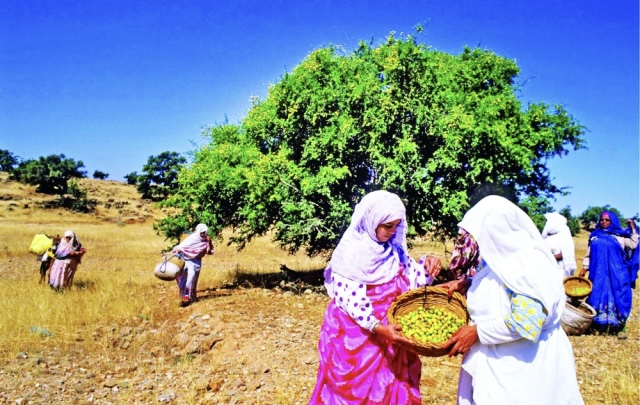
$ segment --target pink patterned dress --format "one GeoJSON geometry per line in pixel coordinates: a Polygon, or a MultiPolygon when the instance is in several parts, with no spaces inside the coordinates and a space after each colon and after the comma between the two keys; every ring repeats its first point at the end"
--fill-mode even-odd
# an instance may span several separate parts
{"type": "MultiPolygon", "coordinates": [[[[419,385],[421,374],[421,363],[418,355],[402,347],[390,344],[360,326],[331,300],[325,315],[318,346],[320,357],[320,363],[316,386],[309,403],[329,405],[344,404],[378,404],[417,405],[421,404],[419,385]]],[[[409,289],[410,282],[404,273],[404,266],[400,265],[400,269],[396,277],[383,284],[367,286],[367,295],[373,307],[373,314],[384,324],[388,324],[387,311],[395,297],[409,289]]]]}

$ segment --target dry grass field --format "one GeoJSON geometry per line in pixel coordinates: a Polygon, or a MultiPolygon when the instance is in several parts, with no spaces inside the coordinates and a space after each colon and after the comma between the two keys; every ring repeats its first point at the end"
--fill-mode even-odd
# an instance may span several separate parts
{"type": "MultiPolygon", "coordinates": [[[[89,190],[88,197],[99,201],[94,214],[76,214],[58,209],[43,208],[51,198],[35,193],[33,187],[6,181],[6,173],[0,173],[0,304],[3,312],[0,324],[0,403],[23,404],[78,403],[111,404],[148,403],[197,404],[306,404],[315,383],[317,364],[316,343],[327,299],[314,281],[325,263],[322,259],[288,254],[277,249],[266,237],[257,240],[241,253],[226,245],[226,240],[216,241],[216,255],[204,259],[199,285],[200,301],[186,308],[179,308],[175,283],[159,281],[151,274],[168,242],[153,232],[152,222],[164,214],[151,203],[141,200],[133,187],[118,182],[83,179],[79,184],[89,190]],[[74,230],[87,250],[71,289],[59,294],[38,283],[38,264],[27,248],[36,233],[62,234],[66,229],[74,230]],[[300,273],[286,274],[280,270],[281,264],[300,273]]],[[[586,404],[639,404],[640,340],[639,310],[636,304],[630,317],[626,341],[608,336],[572,336],[579,382],[586,404]]],[[[459,358],[423,358],[423,404],[454,404],[459,358]]],[[[418,242],[413,249],[413,257],[430,252],[446,258],[444,246],[418,242]]],[[[577,257],[582,257],[586,247],[586,233],[576,238],[577,257]]]]}

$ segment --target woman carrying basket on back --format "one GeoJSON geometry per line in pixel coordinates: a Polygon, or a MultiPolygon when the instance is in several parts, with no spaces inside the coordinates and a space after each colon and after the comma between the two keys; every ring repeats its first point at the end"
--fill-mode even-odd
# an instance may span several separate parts
{"type": "Polygon", "coordinates": [[[419,386],[421,374],[421,364],[419,356],[400,344],[413,345],[411,341],[399,335],[400,325],[387,325],[387,311],[395,297],[408,290],[430,283],[440,270],[440,261],[433,257],[425,258],[418,263],[409,256],[406,241],[407,228],[404,205],[398,196],[386,191],[376,191],[366,195],[355,208],[350,225],[332,254],[331,261],[325,272],[325,285],[331,301],[326,311],[319,339],[319,367],[316,385],[309,404],[421,404],[419,386]]]}
{"type": "Polygon", "coordinates": [[[173,248],[172,252],[179,255],[185,262],[184,270],[180,276],[176,278],[179,290],[182,306],[186,306],[197,300],[197,286],[201,265],[201,259],[207,254],[211,255],[214,251],[212,240],[207,234],[209,228],[204,224],[200,224],[196,226],[195,231],[188,236],[185,240],[173,248]]]}

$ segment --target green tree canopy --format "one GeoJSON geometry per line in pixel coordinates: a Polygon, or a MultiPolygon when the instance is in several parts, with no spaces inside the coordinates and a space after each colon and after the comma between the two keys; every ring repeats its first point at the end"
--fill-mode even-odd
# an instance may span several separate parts
{"type": "Polygon", "coordinates": [[[20,159],[8,150],[1,149],[0,152],[0,171],[11,172],[19,163],[20,159]]]}
{"type": "Polygon", "coordinates": [[[86,171],[81,170],[84,166],[82,161],[75,161],[74,159],[66,158],[64,154],[58,155],[50,155],[46,157],[40,157],[36,160],[27,160],[23,161],[15,168],[11,174],[11,178],[25,184],[37,185],[36,191],[47,194],[54,194],[62,196],[67,192],[69,179],[86,177],[86,171]]]}
{"type": "Polygon", "coordinates": [[[101,171],[99,170],[95,170],[93,174],[93,178],[95,179],[99,179],[103,180],[108,178],[109,174],[101,171]]]}
{"type": "Polygon", "coordinates": [[[165,199],[174,192],[178,185],[177,181],[179,170],[187,161],[185,157],[176,152],[165,151],[156,156],[150,156],[147,162],[142,168],[143,174],[136,176],[137,190],[142,193],[142,197],[158,201],[165,199]]]}
{"type": "Polygon", "coordinates": [[[457,223],[469,207],[485,194],[500,194],[516,200],[526,197],[551,197],[563,190],[551,182],[546,160],[584,146],[583,129],[563,107],[536,103],[523,107],[516,96],[518,68],[515,62],[482,49],[466,49],[458,56],[432,50],[409,37],[397,39],[392,35],[379,47],[363,43],[352,53],[345,53],[332,46],[312,52],[301,64],[270,87],[266,100],[255,100],[245,119],[239,125],[222,124],[209,129],[210,143],[196,150],[193,164],[181,173],[179,191],[165,203],[181,210],[157,223],[156,228],[172,238],[201,220],[209,224],[211,231],[219,234],[223,228],[233,227],[233,241],[241,247],[252,238],[272,230],[277,244],[293,252],[303,247],[311,256],[332,249],[347,226],[354,206],[365,193],[382,188],[399,194],[406,204],[408,221],[415,235],[431,234],[442,239],[457,233],[457,223]]]}
{"type": "Polygon", "coordinates": [[[138,173],[134,171],[135,172],[128,173],[128,174],[124,176],[124,178],[129,185],[136,185],[137,183],[138,173]]]}

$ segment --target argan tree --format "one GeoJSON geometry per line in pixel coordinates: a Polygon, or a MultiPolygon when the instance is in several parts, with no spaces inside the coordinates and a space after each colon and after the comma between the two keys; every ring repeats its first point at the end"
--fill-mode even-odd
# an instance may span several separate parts
{"type": "Polygon", "coordinates": [[[516,96],[519,70],[515,62],[482,49],[465,49],[459,56],[440,52],[418,43],[413,37],[397,38],[392,35],[380,46],[361,43],[353,53],[345,53],[332,46],[314,51],[293,70],[271,86],[265,100],[255,100],[245,119],[237,125],[222,124],[205,131],[211,142],[195,151],[193,163],[180,174],[178,192],[164,203],[180,210],[158,222],[155,228],[171,238],[202,220],[216,233],[230,226],[234,231],[232,240],[241,248],[254,237],[273,230],[274,241],[292,253],[302,248],[312,255],[332,250],[347,225],[354,205],[370,190],[385,189],[399,194],[404,201],[412,233],[443,239],[457,233],[457,222],[476,200],[487,194],[501,194],[513,200],[542,197],[549,198],[563,190],[551,182],[546,160],[584,146],[584,129],[563,107],[537,103],[523,106],[516,96]]]}
{"type": "Polygon", "coordinates": [[[76,161],[70,158],[66,158],[64,154],[58,155],[50,155],[46,157],[40,157],[36,160],[32,159],[22,161],[11,173],[10,178],[26,184],[37,185],[36,191],[47,194],[53,194],[61,196],[67,193],[68,187],[68,181],[73,178],[82,178],[86,177],[86,171],[81,170],[84,166],[83,161],[76,161]]]}
{"type": "Polygon", "coordinates": [[[136,177],[137,190],[142,193],[142,197],[157,201],[163,200],[173,193],[177,188],[178,184],[177,180],[179,171],[187,161],[185,157],[176,152],[165,151],[156,156],[150,156],[147,162],[142,169],[142,173],[136,177]]]}
{"type": "Polygon", "coordinates": [[[8,150],[0,149],[0,171],[10,172],[20,163],[20,158],[16,156],[8,150]]]}
{"type": "Polygon", "coordinates": [[[108,178],[109,176],[109,174],[101,171],[99,170],[95,170],[93,174],[93,178],[96,179],[104,180],[108,178]]]}

